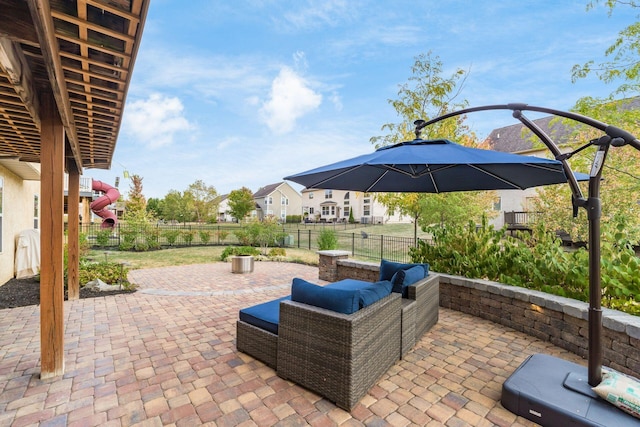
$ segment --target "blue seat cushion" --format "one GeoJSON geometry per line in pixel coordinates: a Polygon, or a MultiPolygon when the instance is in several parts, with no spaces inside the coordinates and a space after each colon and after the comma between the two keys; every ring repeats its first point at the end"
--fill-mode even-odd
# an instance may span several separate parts
{"type": "Polygon", "coordinates": [[[290,300],[292,296],[288,296],[281,298],[249,307],[240,310],[239,315],[240,320],[252,325],[270,332],[274,334],[278,334],[279,316],[279,312],[280,302],[284,300],[290,300]]]}
{"type": "Polygon", "coordinates": [[[410,268],[416,266],[422,266],[424,270],[424,274],[423,278],[428,276],[429,272],[429,263],[401,263],[389,261],[382,259],[379,272],[380,272],[379,279],[380,281],[387,280],[392,281],[393,276],[398,270],[410,268]]]}
{"type": "Polygon", "coordinates": [[[360,290],[356,289],[342,289],[319,286],[299,278],[294,278],[292,283],[291,294],[291,300],[307,304],[345,314],[351,314],[357,311],[359,308],[360,290]]]}
{"type": "Polygon", "coordinates": [[[325,288],[349,290],[360,290],[359,304],[359,308],[364,308],[374,303],[390,294],[393,286],[390,281],[382,281],[374,283],[353,279],[346,279],[326,285],[325,288]]]}
{"type": "Polygon", "coordinates": [[[417,282],[425,277],[425,271],[422,265],[417,265],[412,267],[404,269],[400,269],[396,271],[392,278],[391,283],[393,284],[392,291],[397,293],[401,293],[403,298],[408,298],[408,286],[412,284],[417,282]]]}

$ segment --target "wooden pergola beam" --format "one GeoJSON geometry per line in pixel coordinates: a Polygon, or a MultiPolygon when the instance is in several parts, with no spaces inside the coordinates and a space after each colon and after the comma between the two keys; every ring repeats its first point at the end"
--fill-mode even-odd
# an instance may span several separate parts
{"type": "Polygon", "coordinates": [[[32,17],[34,27],[38,36],[40,43],[40,47],[47,71],[62,123],[66,131],[66,137],[69,141],[73,156],[81,172],[82,164],[79,145],[75,131],[75,125],[72,110],[70,105],[64,72],[61,63],[60,57],[57,53],[58,49],[58,41],[56,37],[50,5],[48,0],[27,0],[32,17]]]}
{"type": "Polygon", "coordinates": [[[40,126],[40,120],[39,109],[36,96],[36,91],[31,72],[26,59],[21,50],[16,43],[4,37],[0,37],[0,67],[5,71],[14,90],[22,102],[23,107],[28,111],[36,125],[40,126]]]}

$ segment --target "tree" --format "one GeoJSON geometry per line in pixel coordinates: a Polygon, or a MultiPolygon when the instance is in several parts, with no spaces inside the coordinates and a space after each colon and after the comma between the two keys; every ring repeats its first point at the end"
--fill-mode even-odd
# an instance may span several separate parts
{"type": "Polygon", "coordinates": [[[231,191],[228,197],[229,203],[230,214],[240,222],[255,208],[255,204],[251,190],[245,187],[231,191]]]}
{"type": "MultiPolygon", "coordinates": [[[[637,165],[640,164],[640,152],[630,147],[611,147],[607,156],[601,184],[600,198],[602,203],[602,226],[623,223],[630,238],[640,239],[640,218],[638,204],[640,200],[640,176],[637,165]]],[[[539,218],[550,230],[563,230],[570,234],[574,241],[587,241],[588,232],[585,212],[580,208],[578,218],[573,218],[570,189],[566,186],[551,186],[538,190],[539,198],[536,203],[536,210],[540,212],[539,218]]],[[[640,134],[640,111],[633,107],[632,100],[605,102],[590,98],[582,98],[576,105],[575,110],[589,117],[596,117],[603,122],[613,124],[636,135],[640,134]]],[[[589,126],[578,126],[567,145],[572,149],[576,149],[589,141],[602,136],[602,132],[589,126]]],[[[589,149],[572,156],[569,162],[573,170],[588,172],[593,161],[594,149],[589,149]]],[[[587,195],[588,185],[582,182],[581,187],[583,194],[587,195]]]]}
{"type": "Polygon", "coordinates": [[[214,186],[208,186],[201,180],[196,180],[194,183],[190,184],[186,191],[190,193],[192,197],[196,220],[199,222],[210,219],[212,216],[217,218],[217,208],[218,204],[217,199],[218,194],[214,186]]]}
{"type": "MultiPolygon", "coordinates": [[[[620,82],[619,86],[613,91],[610,97],[619,96],[626,97],[640,92],[640,21],[636,21],[625,28],[621,30],[613,44],[607,48],[604,54],[610,60],[596,64],[593,59],[581,65],[574,65],[572,72],[572,80],[575,81],[593,74],[597,75],[599,79],[606,83],[620,82]]],[[[605,3],[611,15],[617,7],[630,7],[636,12],[640,11],[640,2],[636,0],[595,0],[588,3],[587,10],[593,9],[599,3],[605,3]]]]}
{"type": "Polygon", "coordinates": [[[163,215],[166,220],[171,220],[181,222],[191,221],[193,218],[193,212],[194,212],[192,195],[186,191],[182,193],[176,190],[170,190],[164,198],[163,209],[163,215]]]}
{"type": "Polygon", "coordinates": [[[163,200],[156,198],[149,198],[147,201],[147,205],[146,209],[148,213],[149,214],[156,218],[162,218],[162,206],[163,200]]]}
{"type": "MultiPolygon", "coordinates": [[[[412,68],[412,75],[405,84],[401,85],[398,94],[398,99],[389,101],[403,121],[399,124],[389,123],[382,126],[382,130],[390,132],[383,136],[372,137],[370,141],[378,148],[414,138],[414,121],[418,119],[428,120],[467,106],[467,100],[457,100],[464,86],[467,72],[459,68],[448,78],[442,77],[443,64],[437,56],[432,56],[430,52],[418,56],[412,68]]],[[[417,228],[420,218],[425,215],[432,219],[434,214],[439,217],[435,222],[446,223],[459,221],[458,215],[443,214],[453,206],[466,209],[466,220],[474,219],[474,212],[486,210],[487,204],[487,196],[480,197],[475,193],[453,193],[437,195],[422,193],[407,194],[403,193],[378,194],[377,199],[391,212],[398,210],[401,214],[411,216],[414,222],[414,240],[417,239],[417,228]]],[[[452,138],[465,145],[475,144],[475,136],[464,124],[465,116],[457,116],[448,120],[444,120],[424,129],[424,138],[452,138]]]]}
{"type": "Polygon", "coordinates": [[[147,221],[149,217],[147,214],[147,204],[146,199],[143,193],[142,177],[135,174],[131,176],[131,181],[130,190],[128,194],[128,199],[126,203],[126,208],[124,216],[127,221],[139,221],[143,222],[147,221]]]}

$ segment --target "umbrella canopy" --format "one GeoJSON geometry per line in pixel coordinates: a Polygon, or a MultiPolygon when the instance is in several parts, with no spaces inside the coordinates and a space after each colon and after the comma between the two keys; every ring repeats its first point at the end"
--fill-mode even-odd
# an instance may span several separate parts
{"type": "MultiPolygon", "coordinates": [[[[562,163],[556,160],[506,153],[463,146],[445,139],[431,140],[414,139],[414,140],[380,148],[374,152],[283,178],[303,185],[309,188],[353,190],[367,192],[424,192],[433,193],[479,190],[520,189],[567,182],[562,163]]],[[[581,176],[577,179],[589,179],[581,176]]]]}

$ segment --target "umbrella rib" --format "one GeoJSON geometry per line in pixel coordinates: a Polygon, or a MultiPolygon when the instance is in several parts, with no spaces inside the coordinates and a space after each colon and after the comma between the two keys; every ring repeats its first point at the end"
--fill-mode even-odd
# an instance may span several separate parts
{"type": "Polygon", "coordinates": [[[385,170],[384,173],[379,176],[366,190],[366,192],[370,192],[372,188],[374,188],[377,183],[389,172],[389,170],[385,170]]]}
{"type": "Polygon", "coordinates": [[[311,185],[307,186],[307,188],[320,188],[322,187],[317,187],[331,180],[339,177],[354,170],[361,168],[364,165],[357,165],[357,166],[350,168],[347,169],[341,172],[326,178],[315,183],[311,185]]]}

